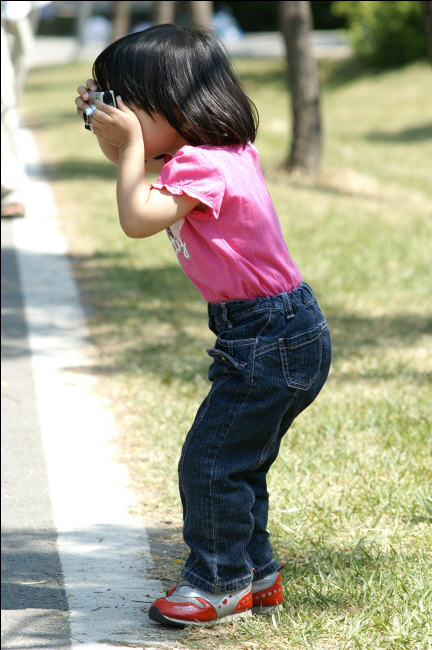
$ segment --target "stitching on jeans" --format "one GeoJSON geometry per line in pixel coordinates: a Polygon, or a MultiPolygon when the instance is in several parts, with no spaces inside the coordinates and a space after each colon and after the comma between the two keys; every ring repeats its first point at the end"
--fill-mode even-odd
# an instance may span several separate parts
{"type": "Polygon", "coordinates": [[[256,343],[257,342],[257,338],[243,339],[239,339],[236,341],[232,341],[228,340],[226,341],[218,337],[216,343],[225,347],[233,347],[231,348],[240,347],[246,345],[252,345],[256,343]]]}
{"type": "MultiPolygon", "coordinates": [[[[228,377],[224,378],[215,385],[214,383],[206,398],[209,401],[206,408],[199,419],[195,421],[189,433],[192,435],[196,429],[199,425],[206,414],[210,405],[211,398],[212,398],[215,391],[224,383],[230,378],[228,377]]],[[[190,439],[188,444],[184,448],[184,452],[186,451],[190,443],[190,439]]],[[[186,445],[187,439],[184,444],[186,445]]],[[[182,453],[181,459],[184,454],[182,453]]],[[[189,435],[186,437],[189,438],[189,435]]]]}
{"type": "Polygon", "coordinates": [[[189,446],[191,442],[193,436],[197,428],[201,423],[209,408],[211,400],[213,394],[221,385],[227,381],[230,377],[228,376],[219,381],[216,386],[213,384],[206,398],[207,400],[207,405],[205,409],[198,420],[195,421],[186,438],[183,448],[179,463],[183,465],[184,457],[189,446]]]}
{"type": "Polygon", "coordinates": [[[228,318],[228,313],[227,309],[226,302],[222,302],[224,303],[221,303],[222,313],[222,317],[228,328],[228,329],[232,329],[232,324],[228,318]]]}
{"type": "MultiPolygon", "coordinates": [[[[259,464],[256,466],[258,467],[263,463],[266,458],[267,455],[269,450],[272,446],[280,431],[280,427],[282,422],[283,417],[285,412],[284,412],[281,417],[278,423],[276,428],[267,444],[264,448],[260,456],[259,464]]],[[[289,405],[290,406],[292,402],[292,400],[289,405]]]]}
{"type": "Polygon", "coordinates": [[[273,559],[272,560],[259,570],[260,571],[262,571],[272,564],[276,561],[279,565],[278,569],[276,569],[265,575],[260,578],[254,578],[253,582],[254,581],[256,580],[260,580],[266,577],[272,573],[273,573],[279,569],[281,565],[280,564],[280,563],[273,559]]]}
{"type": "MultiPolygon", "coordinates": [[[[252,354],[251,370],[250,379],[251,385],[254,384],[254,379],[255,361],[255,348],[252,354]]],[[[256,343],[254,347],[256,348],[256,343]]]]}
{"type": "MultiPolygon", "coordinates": [[[[318,334],[313,338],[294,346],[287,345],[283,345],[281,349],[286,350],[295,350],[308,345],[312,343],[318,339],[321,335],[322,334],[322,330],[320,330],[318,334]]],[[[281,339],[284,341],[290,339],[281,339]]]]}
{"type": "MultiPolygon", "coordinates": [[[[215,465],[222,448],[234,425],[239,414],[244,410],[246,402],[248,401],[250,394],[252,390],[252,380],[247,393],[247,394],[242,403],[242,407],[237,413],[226,433],[219,447],[218,453],[214,457],[212,466],[211,471],[211,476],[210,493],[212,513],[213,529],[213,539],[216,543],[216,537],[214,528],[215,524],[214,509],[213,507],[214,503],[213,495],[214,473],[215,465]]],[[[216,557],[216,561],[218,561],[218,557],[216,556],[216,552],[214,552],[214,556],[216,557]]],[[[232,581],[229,583],[223,583],[226,584],[230,584],[237,581],[232,581]]]]}
{"type": "MultiPolygon", "coordinates": [[[[308,339],[308,340],[293,346],[287,345],[283,345],[283,349],[294,350],[307,345],[313,342],[322,335],[322,333],[328,326],[325,320],[320,323],[315,328],[304,333],[305,335],[316,330],[319,330],[316,336],[312,339],[308,339]]],[[[281,338],[279,341],[289,341],[293,339],[289,339],[281,338]]],[[[298,337],[292,337],[295,338],[299,338],[304,335],[299,335],[298,337]]]]}
{"type": "Polygon", "coordinates": [[[280,294],[282,300],[285,307],[285,316],[287,320],[293,318],[295,314],[294,314],[291,300],[287,292],[284,292],[280,294]]]}
{"type": "Polygon", "coordinates": [[[181,575],[183,575],[183,573],[188,573],[188,572],[192,573],[192,569],[199,563],[199,557],[196,556],[195,560],[192,564],[190,568],[183,568],[181,575]]]}
{"type": "Polygon", "coordinates": [[[212,348],[207,350],[207,354],[214,359],[219,360],[228,358],[231,362],[234,367],[239,370],[243,370],[248,364],[245,362],[239,362],[234,359],[232,352],[233,352],[231,348],[228,348],[231,354],[229,354],[223,350],[220,350],[216,348],[212,348]]]}
{"type": "Polygon", "coordinates": [[[287,411],[291,406],[293,402],[299,394],[299,389],[295,393],[289,402],[286,406],[285,410],[280,419],[275,430],[266,446],[264,448],[261,454],[260,458],[259,463],[254,469],[258,469],[260,466],[266,459],[269,450],[273,445],[280,431],[281,424],[284,417],[287,411]]]}
{"type": "MultiPolygon", "coordinates": [[[[210,586],[212,587],[216,586],[212,583],[206,580],[189,569],[184,569],[183,572],[185,573],[189,573],[196,577],[200,581],[204,582],[210,586]]],[[[249,575],[244,577],[246,578],[241,578],[227,582],[217,583],[217,586],[224,586],[239,582],[245,579],[248,579],[250,583],[251,581],[251,576],[249,575]]],[[[243,587],[239,587],[240,590],[243,587]]]]}
{"type": "Polygon", "coordinates": [[[265,306],[266,307],[258,308],[249,308],[246,312],[246,313],[238,315],[231,315],[232,318],[236,321],[240,321],[251,316],[255,316],[257,314],[263,313],[267,311],[268,311],[269,307],[265,306]]]}
{"type": "MultiPolygon", "coordinates": [[[[304,344],[295,348],[281,347],[280,350],[280,355],[282,363],[283,371],[285,376],[285,380],[290,388],[297,388],[301,390],[306,390],[312,385],[319,373],[322,365],[322,330],[320,330],[320,335],[304,344]],[[309,344],[317,340],[319,338],[319,359],[320,357],[319,365],[317,371],[313,377],[308,383],[304,384],[298,381],[292,381],[289,371],[289,366],[286,353],[286,350],[294,350],[309,344]]],[[[282,341],[284,339],[279,339],[282,341]]]]}
{"type": "Polygon", "coordinates": [[[242,553],[242,558],[245,563],[246,564],[248,565],[251,577],[252,575],[253,577],[253,570],[254,568],[250,561],[250,557],[249,560],[245,556],[245,554],[248,555],[246,548],[242,553]]]}
{"type": "MultiPolygon", "coordinates": [[[[194,424],[189,432],[184,444],[179,462],[179,476],[181,483],[183,478],[184,472],[183,473],[184,459],[187,451],[190,445],[197,428],[201,423],[207,412],[210,406],[211,398],[216,390],[220,386],[227,381],[230,377],[229,376],[222,379],[216,386],[213,384],[207,396],[207,407],[203,412],[199,420],[195,420],[194,424]]],[[[184,515],[184,527],[187,521],[189,513],[188,501],[189,500],[185,499],[186,507],[186,511],[184,515]]]]}
{"type": "Polygon", "coordinates": [[[259,349],[255,354],[255,357],[259,357],[266,353],[279,348],[279,341],[275,343],[269,344],[260,348],[259,349]]]}

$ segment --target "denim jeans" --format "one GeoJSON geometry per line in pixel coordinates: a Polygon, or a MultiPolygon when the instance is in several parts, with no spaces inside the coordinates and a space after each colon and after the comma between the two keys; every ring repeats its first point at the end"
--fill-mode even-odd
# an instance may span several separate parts
{"type": "Polygon", "coordinates": [[[183,538],[191,550],[181,576],[197,587],[209,592],[222,593],[245,587],[254,579],[260,579],[277,570],[280,565],[273,557],[267,529],[269,497],[266,484],[267,472],[278,455],[281,439],[297,416],[315,399],[326,380],[330,368],[331,346],[327,324],[309,286],[303,283],[297,290],[272,297],[209,304],[209,327],[217,336],[215,347],[206,351],[213,359],[208,375],[213,387],[200,407],[185,441],[179,465],[179,478],[184,520],[183,538]]]}

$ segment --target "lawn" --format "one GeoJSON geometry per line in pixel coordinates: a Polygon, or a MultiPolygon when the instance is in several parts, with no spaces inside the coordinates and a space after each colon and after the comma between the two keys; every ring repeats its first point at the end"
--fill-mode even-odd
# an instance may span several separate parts
{"type": "MultiPolygon", "coordinates": [[[[186,647],[272,649],[424,649],[432,647],[432,427],[431,420],[432,330],[432,122],[427,115],[432,102],[431,71],[427,63],[417,63],[398,70],[371,74],[361,70],[351,61],[320,62],[324,132],[324,151],[321,177],[316,181],[288,177],[281,166],[287,154],[290,128],[289,103],[282,60],[237,60],[237,66],[247,90],[260,111],[261,125],[257,144],[263,168],[291,254],[313,288],[328,320],[333,344],[333,362],[330,377],[318,400],[292,425],[269,477],[271,500],[270,529],[277,557],[288,562],[283,574],[285,598],[283,611],[268,619],[256,619],[214,630],[185,631],[186,647]]],[[[206,325],[206,304],[181,271],[165,233],[143,241],[127,240],[118,224],[115,201],[115,168],[100,155],[95,137],[86,132],[74,112],[75,88],[90,76],[90,64],[80,63],[31,71],[22,110],[26,122],[34,131],[58,204],[98,354],[94,367],[105,404],[115,414],[122,438],[119,456],[128,463],[142,513],[169,522],[175,532],[181,522],[176,470],[181,447],[196,410],[208,390],[206,349],[214,344],[206,325]]],[[[182,554],[160,570],[170,576],[181,566],[182,554]]]]}

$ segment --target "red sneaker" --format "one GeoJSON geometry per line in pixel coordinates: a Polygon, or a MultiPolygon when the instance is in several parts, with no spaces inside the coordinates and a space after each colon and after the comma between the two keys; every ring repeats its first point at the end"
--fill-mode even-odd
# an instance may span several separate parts
{"type": "Polygon", "coordinates": [[[165,596],[158,599],[153,603],[149,611],[150,619],[162,624],[174,626],[192,625],[197,626],[208,626],[251,615],[252,599],[252,589],[251,585],[239,590],[219,594],[215,594],[203,591],[182,580],[177,586],[169,590],[165,596]]]}
{"type": "Polygon", "coordinates": [[[252,600],[253,598],[252,612],[256,614],[266,614],[278,607],[279,608],[283,600],[283,594],[280,571],[285,567],[285,563],[283,563],[279,570],[269,575],[262,579],[254,581],[252,584],[252,600]]]}

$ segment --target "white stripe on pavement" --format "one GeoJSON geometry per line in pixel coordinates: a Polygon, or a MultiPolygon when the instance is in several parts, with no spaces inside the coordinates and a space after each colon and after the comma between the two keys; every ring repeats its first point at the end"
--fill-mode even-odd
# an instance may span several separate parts
{"type": "Polygon", "coordinates": [[[179,633],[166,630],[151,622],[143,611],[163,591],[160,581],[146,577],[152,564],[147,535],[140,521],[128,513],[135,503],[126,468],[114,460],[115,448],[112,443],[117,434],[110,416],[92,392],[93,379],[89,360],[90,344],[83,311],[67,257],[67,245],[59,230],[54,201],[49,185],[39,178],[37,150],[29,132],[23,130],[21,151],[26,151],[29,173],[27,217],[13,222],[13,233],[17,254],[28,328],[41,431],[46,459],[55,526],[58,532],[58,546],[64,577],[64,586],[69,604],[72,645],[85,650],[148,644],[148,648],[172,648],[179,633]]]}

